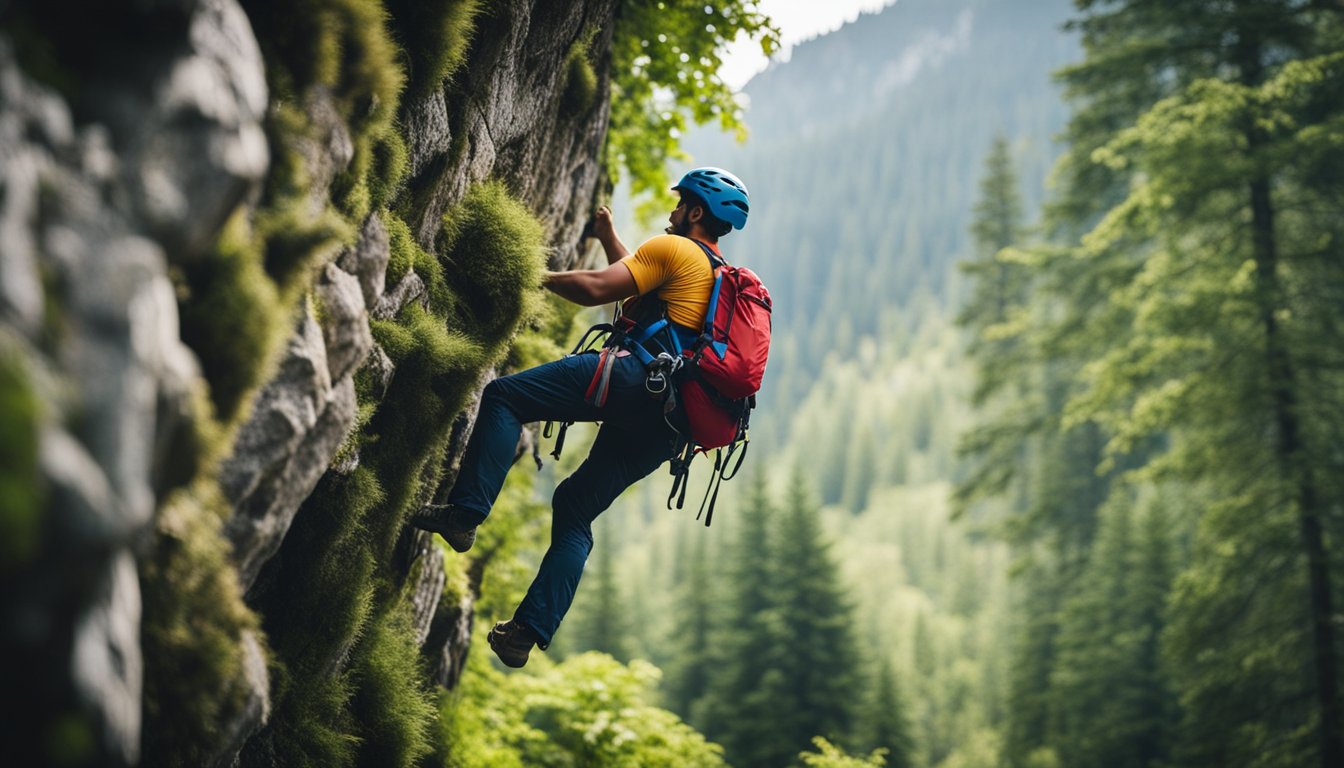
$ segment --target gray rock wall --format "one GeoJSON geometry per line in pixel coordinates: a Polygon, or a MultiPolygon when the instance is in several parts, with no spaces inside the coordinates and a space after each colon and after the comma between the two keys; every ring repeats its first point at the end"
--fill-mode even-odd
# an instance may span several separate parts
{"type": "MultiPolygon", "coordinates": [[[[255,206],[273,154],[263,127],[271,103],[259,44],[246,15],[234,0],[177,0],[136,6],[165,19],[162,35],[121,69],[98,72],[74,105],[20,66],[11,41],[0,33],[0,352],[20,360],[42,405],[37,452],[44,498],[39,551],[23,562],[5,564],[6,586],[0,605],[0,651],[6,712],[28,709],[5,733],[36,727],[16,765],[50,758],[50,739],[73,739],[71,764],[130,765],[141,758],[142,684],[147,663],[140,646],[141,588],[136,570],[165,497],[201,476],[177,466],[209,416],[201,407],[207,388],[197,359],[181,339],[173,266],[198,260],[217,241],[226,220],[240,206],[255,206]]],[[[552,267],[573,266],[578,256],[574,244],[604,179],[598,159],[609,113],[606,69],[599,66],[599,98],[590,110],[570,116],[559,107],[564,58],[573,42],[591,27],[598,54],[609,48],[615,0],[509,1],[481,16],[468,61],[451,87],[404,107],[410,170],[401,193],[421,245],[431,247],[444,211],[478,181],[499,177],[542,220],[551,244],[552,267]]],[[[242,590],[279,548],[301,504],[332,464],[356,420],[355,372],[368,363],[385,383],[396,373],[370,336],[369,318],[389,316],[424,290],[414,276],[387,287],[388,234],[371,215],[352,244],[324,257],[299,304],[291,335],[268,381],[258,388],[219,456],[218,481],[230,509],[224,527],[242,590]]],[[[442,684],[456,681],[465,655],[472,614],[471,596],[443,606],[443,554],[423,537],[408,537],[394,566],[412,583],[416,630],[442,684]]],[[[270,711],[261,640],[249,630],[237,639],[247,695],[234,719],[221,724],[211,763],[228,764],[270,711]]],[[[306,139],[313,206],[326,206],[328,188],[353,156],[350,134],[320,93],[304,105],[318,131],[306,139]]],[[[445,462],[455,467],[472,422],[463,414],[445,462]]],[[[335,468],[348,473],[357,455],[335,468]]]]}

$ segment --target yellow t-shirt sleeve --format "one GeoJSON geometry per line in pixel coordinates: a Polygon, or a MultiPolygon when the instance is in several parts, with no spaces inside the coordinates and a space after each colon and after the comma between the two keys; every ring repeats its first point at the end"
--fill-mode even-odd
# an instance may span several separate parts
{"type": "Polygon", "coordinates": [[[641,245],[634,253],[621,261],[629,269],[640,295],[645,295],[654,291],[671,277],[673,269],[673,257],[676,251],[677,239],[670,235],[661,235],[650,239],[641,245]]]}

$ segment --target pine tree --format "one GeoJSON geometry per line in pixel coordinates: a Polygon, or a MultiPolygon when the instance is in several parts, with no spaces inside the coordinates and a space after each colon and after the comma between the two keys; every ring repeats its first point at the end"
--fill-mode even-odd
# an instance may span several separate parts
{"type": "Polygon", "coordinates": [[[1068,407],[1071,420],[1095,420],[1109,434],[1104,466],[1129,459],[1150,477],[1199,485],[1203,492],[1192,565],[1178,578],[1168,649],[1184,706],[1178,761],[1185,765],[1344,764],[1344,732],[1330,556],[1325,547],[1324,520],[1339,503],[1340,456],[1324,447],[1337,443],[1344,400],[1337,358],[1341,278],[1337,238],[1340,180],[1322,178],[1319,165],[1338,169],[1343,71],[1338,7],[1287,0],[1247,0],[1222,4],[1125,2],[1081,5],[1087,60],[1062,74],[1080,108],[1071,128],[1059,219],[1087,235],[1057,261],[1059,294],[1070,304],[1056,330],[1093,357],[1068,407]]]}
{"type": "Polygon", "coordinates": [[[906,704],[902,697],[895,672],[889,658],[884,656],[878,665],[876,672],[871,678],[865,710],[861,719],[858,740],[860,751],[885,748],[887,768],[911,768],[915,765],[914,756],[914,745],[906,704]]]}
{"type": "Polygon", "coordinates": [[[806,485],[801,467],[794,470],[785,497],[776,559],[783,567],[775,597],[789,649],[780,668],[788,687],[783,699],[775,702],[775,716],[786,726],[794,753],[804,750],[813,736],[823,736],[833,741],[849,737],[855,712],[859,659],[854,630],[854,612],[820,523],[820,508],[806,485]]]}
{"type": "Polygon", "coordinates": [[[692,531],[693,537],[688,543],[683,541],[679,551],[682,576],[676,589],[674,635],[671,639],[672,655],[665,669],[664,688],[666,706],[696,728],[706,730],[707,723],[697,721],[692,715],[699,709],[698,703],[708,694],[713,670],[713,643],[718,636],[714,631],[714,610],[717,593],[714,589],[715,582],[707,555],[708,538],[703,531],[692,531]]]}
{"type": "Polygon", "coordinates": [[[1157,643],[1163,629],[1163,605],[1171,584],[1165,522],[1155,510],[1140,518],[1127,497],[1107,506],[1087,567],[1061,613],[1057,663],[1052,673],[1051,694],[1058,699],[1059,726],[1054,741],[1063,765],[1130,766],[1137,768],[1165,763],[1170,757],[1170,722],[1175,710],[1174,694],[1160,668],[1157,643]]]}
{"type": "Polygon", "coordinates": [[[1019,501],[1011,517],[1000,522],[999,532],[1019,550],[1017,573],[1025,591],[1016,613],[1021,617],[1011,631],[1011,673],[1008,679],[1004,751],[1010,765],[1025,765],[1031,755],[1050,744],[1059,723],[1057,700],[1051,693],[1060,608],[1086,562],[1098,509],[1109,493],[1113,472],[1096,472],[1105,438],[1094,423],[1065,426],[1065,407],[1075,386],[1071,378],[1081,365],[1074,350],[1044,337],[1041,330],[1052,309],[1037,298],[1046,279],[1022,245],[1025,229],[1008,143],[1000,136],[987,157],[972,231],[979,256],[962,267],[973,279],[973,297],[958,320],[972,335],[969,352],[979,371],[972,399],[982,415],[982,423],[962,437],[959,453],[973,462],[971,472],[957,487],[954,497],[959,515],[981,498],[1007,494],[1019,501]]]}
{"type": "Polygon", "coordinates": [[[795,736],[778,716],[775,704],[785,698],[787,685],[781,671],[792,648],[780,617],[777,595],[784,570],[777,559],[777,546],[773,530],[778,523],[776,510],[767,495],[764,474],[757,474],[739,511],[739,528],[731,548],[728,572],[729,593],[726,599],[726,615],[715,630],[709,662],[716,673],[699,705],[692,708],[692,722],[703,724],[706,737],[723,745],[729,763],[742,766],[784,765],[799,751],[791,746],[795,736]]]}
{"type": "Polygon", "coordinates": [[[1027,766],[1031,764],[1031,756],[1049,745],[1057,731],[1057,703],[1050,694],[1050,683],[1054,665],[1059,627],[1058,616],[1067,581],[1061,577],[1056,560],[1047,556],[1040,556],[1034,560],[1028,560],[1022,568],[1020,580],[1022,591],[1014,611],[1016,622],[1008,633],[1012,643],[1010,670],[1007,683],[1007,718],[1004,730],[1004,759],[1008,766],[1027,766]]]}
{"type": "Polygon", "coordinates": [[[1025,371],[1034,362],[1020,333],[1011,333],[1010,322],[1023,320],[1031,275],[1024,266],[1011,260],[1007,249],[1020,244],[1024,229],[1020,194],[1007,139],[997,135],[986,159],[972,229],[977,256],[959,266],[972,279],[972,295],[958,317],[958,324],[971,333],[968,352],[979,372],[971,402],[990,416],[990,424],[966,436],[961,447],[962,454],[977,459],[972,475],[960,484],[955,495],[962,509],[976,498],[1005,492],[1021,464],[1023,456],[1020,417],[1015,412],[1003,413],[1002,408],[1020,408],[1025,371]],[[990,407],[995,395],[1004,395],[990,407]]]}

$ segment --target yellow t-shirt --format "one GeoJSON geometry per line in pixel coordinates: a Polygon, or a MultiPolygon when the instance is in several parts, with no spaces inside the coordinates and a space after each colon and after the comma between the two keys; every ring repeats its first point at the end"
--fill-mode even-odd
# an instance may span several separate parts
{"type": "MultiPolygon", "coordinates": [[[[630,270],[640,296],[656,291],[656,297],[666,303],[668,318],[677,324],[698,331],[703,323],[713,283],[713,273],[709,260],[702,249],[691,239],[673,235],[658,235],[643,243],[635,253],[620,261],[630,270]]],[[[717,254],[717,248],[711,244],[710,248],[717,254]]]]}

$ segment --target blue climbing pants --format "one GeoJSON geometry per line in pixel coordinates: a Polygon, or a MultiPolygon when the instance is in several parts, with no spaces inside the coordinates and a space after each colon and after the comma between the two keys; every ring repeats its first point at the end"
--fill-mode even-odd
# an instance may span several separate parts
{"type": "Polygon", "coordinates": [[[475,426],[469,440],[458,477],[447,502],[475,514],[477,525],[486,519],[513,462],[523,423],[542,421],[603,422],[589,454],[575,472],[559,484],[554,492],[551,540],[538,573],[514,617],[541,635],[540,647],[546,648],[571,604],[592,546],[592,523],[622,491],[673,457],[677,434],[662,417],[662,400],[650,396],[645,388],[645,367],[632,355],[617,357],[611,375],[608,400],[601,410],[585,402],[585,393],[597,369],[599,354],[592,352],[572,356],[491,381],[484,389],[475,426]]]}

